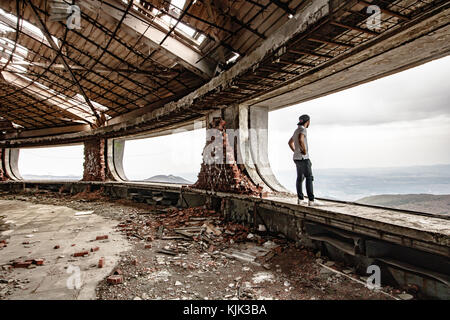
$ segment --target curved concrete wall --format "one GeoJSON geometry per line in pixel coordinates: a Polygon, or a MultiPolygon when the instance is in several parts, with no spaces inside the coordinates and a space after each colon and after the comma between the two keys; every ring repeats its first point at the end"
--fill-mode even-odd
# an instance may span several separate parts
{"type": "Polygon", "coordinates": [[[255,184],[262,186],[264,191],[284,192],[289,193],[289,191],[279,183],[272,171],[268,155],[268,115],[269,109],[265,107],[251,107],[244,105],[235,105],[222,110],[222,116],[227,123],[227,131],[230,141],[234,141],[234,147],[238,164],[244,167],[247,174],[255,184]]]}
{"type": "Polygon", "coordinates": [[[125,139],[108,139],[107,142],[107,158],[106,156],[107,162],[107,169],[109,172],[109,178],[116,181],[127,181],[128,179],[125,174],[123,167],[123,159],[125,147],[125,139]]]}
{"type": "Polygon", "coordinates": [[[3,149],[4,154],[3,157],[3,164],[6,176],[10,179],[13,180],[23,180],[23,179],[19,171],[18,164],[19,157],[20,153],[20,149],[18,148],[7,148],[3,149]]]}
{"type": "Polygon", "coordinates": [[[249,138],[251,155],[257,171],[262,180],[274,191],[281,192],[290,192],[283,186],[282,186],[276,178],[271,168],[268,151],[268,115],[269,109],[265,107],[248,107],[249,111],[249,120],[250,129],[249,138]]]}

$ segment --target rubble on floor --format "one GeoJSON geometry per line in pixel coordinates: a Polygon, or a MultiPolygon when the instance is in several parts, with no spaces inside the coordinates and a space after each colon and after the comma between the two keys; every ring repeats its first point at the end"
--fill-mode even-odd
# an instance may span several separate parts
{"type": "Polygon", "coordinates": [[[122,220],[116,227],[135,243],[134,249],[123,256],[119,266],[124,275],[122,284],[113,283],[109,280],[99,285],[98,294],[99,299],[133,299],[137,300],[156,299],[351,299],[390,299],[391,297],[378,291],[372,291],[363,286],[357,287],[353,281],[332,272],[324,276],[313,252],[277,236],[256,230],[251,230],[248,226],[226,221],[217,212],[201,207],[182,209],[173,207],[163,208],[148,212],[142,212],[122,220]]]}
{"type": "MultiPolygon", "coordinates": [[[[310,299],[314,300],[327,299],[394,299],[390,294],[410,294],[410,291],[385,287],[380,290],[371,290],[362,284],[354,269],[339,262],[328,261],[326,257],[319,257],[317,253],[283,237],[269,233],[259,226],[251,227],[229,221],[225,221],[219,212],[202,207],[186,208],[168,207],[139,204],[124,200],[106,200],[101,197],[84,200],[66,195],[51,193],[27,195],[4,196],[0,198],[12,197],[34,202],[66,205],[78,211],[93,211],[97,214],[117,220],[116,230],[125,236],[131,245],[131,249],[122,253],[116,267],[97,285],[96,294],[98,299],[127,299],[132,300],[161,299],[310,299]]],[[[89,254],[109,235],[99,233],[91,239],[92,246],[85,248],[89,254]]],[[[103,270],[104,258],[98,256],[91,270],[103,270]]],[[[0,282],[0,293],[13,285],[0,282]]],[[[73,250],[72,254],[79,251],[73,250]]]]}

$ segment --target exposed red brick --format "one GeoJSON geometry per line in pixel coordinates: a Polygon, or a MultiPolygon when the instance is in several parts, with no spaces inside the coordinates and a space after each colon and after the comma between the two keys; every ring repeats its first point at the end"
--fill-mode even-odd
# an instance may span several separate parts
{"type": "Polygon", "coordinates": [[[35,264],[39,266],[43,265],[44,263],[44,259],[34,259],[33,262],[33,264],[35,264]]]}
{"type": "Polygon", "coordinates": [[[122,283],[123,279],[121,275],[112,275],[107,278],[107,283],[112,284],[118,284],[122,283]]]}
{"type": "Polygon", "coordinates": [[[100,260],[99,258],[98,267],[99,268],[103,268],[105,263],[105,259],[103,256],[100,260]]]}
{"type": "Polygon", "coordinates": [[[152,245],[151,244],[147,244],[143,247],[146,249],[148,249],[152,248],[152,245]]]}
{"type": "Polygon", "coordinates": [[[97,235],[96,240],[103,240],[108,239],[108,235],[100,235],[102,236],[98,236],[97,235]]]}
{"type": "Polygon", "coordinates": [[[116,275],[122,275],[123,273],[121,269],[116,269],[113,274],[116,275]]]}
{"type": "Polygon", "coordinates": [[[59,249],[61,247],[59,245],[55,245],[54,248],[55,249],[59,249]]]}
{"type": "Polygon", "coordinates": [[[74,257],[78,257],[82,256],[89,255],[89,251],[80,251],[82,252],[77,252],[73,254],[74,257]]]}
{"type": "Polygon", "coordinates": [[[106,181],[106,174],[105,151],[105,139],[94,139],[92,140],[88,140],[84,142],[84,169],[82,181],[106,181]]]}
{"type": "Polygon", "coordinates": [[[90,251],[93,252],[100,250],[99,249],[99,247],[93,247],[93,249],[92,247],[90,251]]]}
{"type": "Polygon", "coordinates": [[[32,261],[17,261],[13,263],[13,267],[16,268],[28,268],[29,265],[31,265],[32,261]]]}
{"type": "Polygon", "coordinates": [[[197,182],[191,186],[192,188],[234,193],[249,195],[261,196],[262,191],[262,187],[256,186],[244,172],[238,166],[234,157],[234,153],[228,141],[228,136],[226,132],[225,121],[220,118],[215,118],[211,126],[221,132],[223,149],[222,157],[220,160],[220,155],[210,154],[217,160],[214,164],[205,163],[205,159],[208,155],[204,153],[211,148],[207,147],[216,140],[213,135],[206,143],[203,153],[203,160],[197,182]]]}

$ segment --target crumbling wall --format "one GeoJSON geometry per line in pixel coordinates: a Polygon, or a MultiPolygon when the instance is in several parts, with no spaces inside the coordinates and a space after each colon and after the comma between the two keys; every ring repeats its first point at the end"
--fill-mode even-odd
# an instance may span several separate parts
{"type": "Polygon", "coordinates": [[[191,186],[192,188],[249,195],[261,196],[262,192],[262,187],[254,184],[250,179],[239,167],[236,162],[233,149],[230,145],[228,139],[225,126],[226,122],[221,118],[215,118],[210,125],[212,129],[216,129],[217,135],[207,135],[207,141],[203,153],[203,160],[197,182],[191,186]]]}
{"type": "Polygon", "coordinates": [[[105,157],[105,139],[92,139],[84,142],[84,163],[83,165],[84,169],[82,181],[106,181],[107,172],[106,168],[105,157]]]}
{"type": "Polygon", "coordinates": [[[9,180],[7,175],[6,174],[4,167],[4,149],[0,148],[0,181],[5,181],[9,180]]]}

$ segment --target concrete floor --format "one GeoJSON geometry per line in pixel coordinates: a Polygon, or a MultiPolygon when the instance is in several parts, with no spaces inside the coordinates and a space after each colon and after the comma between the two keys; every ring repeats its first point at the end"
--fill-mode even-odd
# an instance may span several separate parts
{"type": "Polygon", "coordinates": [[[0,289],[0,293],[10,290],[9,294],[4,295],[2,299],[95,299],[95,288],[98,282],[110,274],[117,263],[121,252],[128,250],[130,246],[126,239],[112,228],[118,224],[116,220],[104,218],[94,213],[82,216],[75,215],[77,211],[68,207],[36,204],[20,201],[0,200],[0,216],[3,216],[3,222],[9,226],[9,230],[1,231],[0,239],[9,238],[7,247],[0,250],[0,266],[10,265],[12,261],[43,258],[45,261],[43,266],[37,266],[33,268],[15,268],[6,272],[7,267],[0,268],[0,279],[7,281],[11,280],[18,284],[7,288],[4,283],[0,289]],[[75,252],[89,250],[94,247],[99,247],[99,250],[84,257],[72,257],[75,252]],[[101,257],[105,257],[105,265],[102,269],[97,267],[98,262],[101,257]],[[108,240],[94,240],[98,235],[109,235],[108,240]],[[59,245],[60,249],[54,249],[55,245],[59,245]]]}

